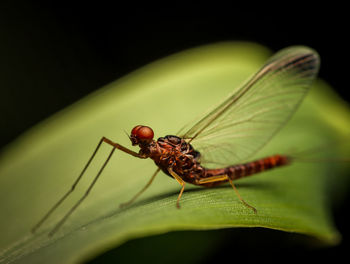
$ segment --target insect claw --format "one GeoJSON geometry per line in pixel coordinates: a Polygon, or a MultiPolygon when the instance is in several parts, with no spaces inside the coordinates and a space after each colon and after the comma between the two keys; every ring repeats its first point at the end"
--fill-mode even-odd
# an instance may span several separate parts
{"type": "Polygon", "coordinates": [[[119,205],[120,210],[121,209],[126,207],[131,203],[122,203],[120,204],[119,205]]]}
{"type": "Polygon", "coordinates": [[[253,207],[251,209],[253,210],[254,214],[257,214],[257,209],[253,207]]]}

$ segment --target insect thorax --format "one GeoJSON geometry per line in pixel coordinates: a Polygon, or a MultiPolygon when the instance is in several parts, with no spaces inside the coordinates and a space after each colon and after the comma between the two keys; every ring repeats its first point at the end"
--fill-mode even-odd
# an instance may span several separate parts
{"type": "Polygon", "coordinates": [[[156,165],[160,168],[169,176],[168,168],[172,167],[175,172],[182,176],[182,175],[190,173],[194,170],[197,170],[198,166],[200,166],[200,153],[194,149],[191,145],[181,138],[176,136],[168,135],[169,136],[161,137],[157,140],[156,145],[151,151],[151,158],[155,161],[156,165]]]}

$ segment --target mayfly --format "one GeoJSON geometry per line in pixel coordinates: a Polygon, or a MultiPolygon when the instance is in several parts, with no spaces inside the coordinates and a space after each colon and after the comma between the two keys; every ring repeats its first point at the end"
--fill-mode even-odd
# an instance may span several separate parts
{"type": "Polygon", "coordinates": [[[158,167],[146,185],[129,201],[120,206],[130,205],[136,198],[148,188],[160,170],[177,181],[182,186],[175,205],[180,209],[180,199],[187,183],[208,187],[212,187],[227,182],[231,185],[241,202],[256,213],[256,209],[241,197],[233,181],[254,174],[277,167],[287,165],[292,161],[292,157],[285,155],[274,155],[261,159],[248,162],[250,157],[263,147],[281,128],[291,117],[301,102],[318,72],[320,62],[318,54],[310,48],[301,46],[293,46],[280,51],[273,56],[246,82],[235,90],[201,119],[197,120],[190,128],[184,128],[175,136],[171,134],[154,141],[154,132],[150,127],[142,125],[134,126],[129,137],[133,146],[139,145],[139,152],[135,152],[105,137],[100,140],[95,150],[80,174],[69,190],[47,213],[32,229],[34,233],[55,210],[73,191],[95,156],[102,143],[107,143],[113,147],[109,155],[85,193],[48,234],[53,235],[89,194],[116,149],[140,159],[151,158],[158,167]],[[209,168],[208,164],[217,166],[209,168]]]}

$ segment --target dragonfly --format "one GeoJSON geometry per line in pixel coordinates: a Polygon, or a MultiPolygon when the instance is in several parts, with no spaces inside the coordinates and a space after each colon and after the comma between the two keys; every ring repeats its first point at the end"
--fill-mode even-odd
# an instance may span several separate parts
{"type": "Polygon", "coordinates": [[[292,156],[277,154],[251,161],[249,159],[268,143],[272,138],[287,122],[299,106],[317,75],[320,64],[320,59],[317,52],[307,46],[293,46],[281,50],[274,55],[253,75],[244,83],[236,88],[223,100],[209,111],[201,118],[183,128],[175,135],[168,135],[154,140],[154,132],[151,127],[144,125],[137,125],[131,131],[129,138],[133,146],[140,146],[138,153],[105,137],[101,138],[96,148],[80,174],[76,179],[70,189],[53,206],[32,229],[33,234],[74,190],[88,168],[103,143],[112,146],[112,150],[84,194],[52,229],[49,234],[50,237],[63,225],[68,218],[88,196],[116,149],[139,159],[151,158],[158,167],[146,185],[127,202],[120,205],[122,207],[130,205],[150,186],[157,174],[161,171],[177,181],[181,187],[175,206],[180,209],[180,201],[187,183],[207,187],[212,187],[229,182],[241,203],[257,214],[257,209],[242,198],[235,185],[234,181],[261,172],[290,164],[293,160],[292,156]]]}

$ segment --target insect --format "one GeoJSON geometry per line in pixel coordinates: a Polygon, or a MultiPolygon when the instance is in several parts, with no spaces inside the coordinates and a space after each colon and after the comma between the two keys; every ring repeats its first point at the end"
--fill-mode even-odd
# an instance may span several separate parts
{"type": "Polygon", "coordinates": [[[95,150],[80,174],[69,190],[47,213],[34,227],[31,231],[35,232],[56,209],[74,190],[95,156],[102,143],[107,143],[113,147],[109,155],[85,193],[56,225],[49,235],[53,235],[89,194],[116,149],[140,159],[150,158],[157,164],[157,169],[145,186],[128,201],[120,206],[128,206],[149,187],[160,170],[177,181],[181,187],[176,203],[176,207],[180,208],[180,199],[187,183],[208,187],[212,187],[227,182],[231,185],[241,202],[255,213],[256,209],[242,198],[234,184],[235,180],[267,170],[286,165],[292,162],[292,157],[278,154],[254,161],[249,161],[250,157],[255,154],[271,139],[290,118],[301,102],[318,72],[320,61],[318,54],[312,49],[302,46],[293,46],[280,51],[270,58],[257,73],[241,86],[233,90],[231,94],[195,123],[182,129],[176,136],[170,135],[154,140],[154,132],[149,126],[138,125],[133,128],[129,137],[133,146],[139,145],[140,149],[138,153],[102,136],[95,150]]]}

